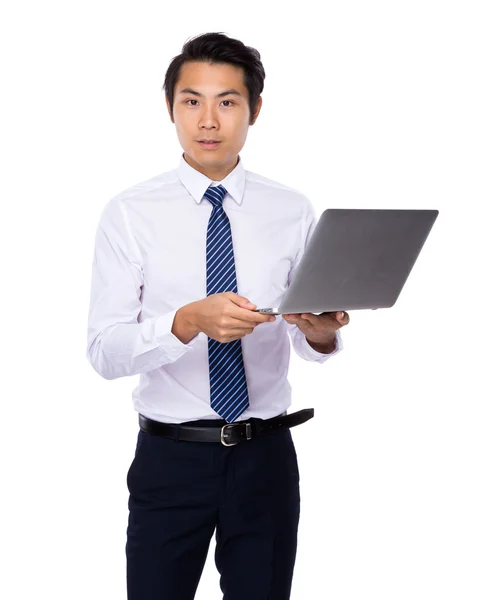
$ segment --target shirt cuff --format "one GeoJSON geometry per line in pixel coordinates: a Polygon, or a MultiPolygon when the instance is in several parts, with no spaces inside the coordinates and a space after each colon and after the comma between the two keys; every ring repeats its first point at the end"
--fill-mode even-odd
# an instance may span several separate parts
{"type": "Polygon", "coordinates": [[[181,356],[190,350],[192,350],[200,335],[197,335],[186,344],[180,341],[171,331],[176,313],[178,309],[175,310],[160,316],[156,319],[154,331],[154,339],[159,345],[163,352],[176,361],[181,356]]]}

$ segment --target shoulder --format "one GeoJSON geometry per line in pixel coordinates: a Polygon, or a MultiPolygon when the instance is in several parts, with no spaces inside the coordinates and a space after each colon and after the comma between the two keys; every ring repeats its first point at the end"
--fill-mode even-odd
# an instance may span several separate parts
{"type": "Polygon", "coordinates": [[[126,204],[135,199],[149,199],[155,195],[161,197],[162,193],[168,192],[171,193],[179,184],[176,168],[159,174],[148,179],[142,181],[117,193],[109,202],[113,202],[126,204]]]}
{"type": "Polygon", "coordinates": [[[310,212],[312,209],[312,204],[308,197],[302,192],[290,186],[280,182],[251,171],[245,170],[247,187],[250,191],[259,192],[261,196],[268,195],[272,198],[277,198],[284,208],[289,207],[302,212],[310,212]]]}
{"type": "Polygon", "coordinates": [[[173,197],[180,187],[180,182],[177,176],[177,170],[173,169],[141,181],[133,185],[122,190],[108,200],[103,210],[104,215],[115,217],[118,214],[122,214],[123,219],[130,210],[137,208],[146,202],[152,202],[154,199],[160,201],[165,198],[173,197]]]}

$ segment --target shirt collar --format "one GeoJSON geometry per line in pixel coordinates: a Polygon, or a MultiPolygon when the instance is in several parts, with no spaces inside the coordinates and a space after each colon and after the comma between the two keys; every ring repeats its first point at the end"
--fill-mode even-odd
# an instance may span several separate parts
{"type": "MultiPolygon", "coordinates": [[[[183,153],[177,170],[177,174],[181,182],[197,203],[200,203],[208,187],[215,182],[195,169],[185,161],[183,153]]],[[[222,180],[218,183],[224,186],[230,196],[236,201],[239,206],[242,202],[245,184],[245,170],[240,156],[238,156],[238,162],[234,169],[222,180]]]]}

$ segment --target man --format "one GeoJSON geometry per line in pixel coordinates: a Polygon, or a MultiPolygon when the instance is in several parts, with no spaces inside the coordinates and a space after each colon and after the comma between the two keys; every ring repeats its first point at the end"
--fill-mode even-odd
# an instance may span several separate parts
{"type": "Polygon", "coordinates": [[[122,192],[105,206],[97,231],[94,258],[87,355],[95,370],[108,380],[140,373],[140,383],[132,394],[140,425],[134,459],[128,471],[129,521],[126,536],[128,600],[190,600],[195,596],[212,535],[216,531],[215,559],[225,600],[289,599],[295,558],[300,505],[298,465],[290,428],[313,416],[302,411],[287,415],[292,393],[287,378],[291,340],[295,351],[306,360],[322,363],[342,349],[339,329],[349,321],[348,313],[269,316],[252,309],[278,305],[294,274],[316,222],[311,202],[299,192],[244,169],[239,153],[261,110],[264,72],[258,51],[217,32],[190,39],[168,67],[164,85],[168,111],[184,151],[178,167],[122,192]]]}

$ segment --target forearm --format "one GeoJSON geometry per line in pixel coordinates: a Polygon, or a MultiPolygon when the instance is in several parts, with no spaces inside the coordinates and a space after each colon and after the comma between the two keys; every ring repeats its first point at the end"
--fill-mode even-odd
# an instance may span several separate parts
{"type": "Polygon", "coordinates": [[[140,323],[117,323],[100,330],[98,324],[89,325],[89,336],[87,350],[87,356],[95,371],[106,379],[112,379],[144,373],[176,361],[183,355],[192,349],[192,345],[187,345],[197,334],[191,329],[186,321],[181,319],[181,315],[176,319],[180,309],[160,316],[147,319],[140,323]]]}

